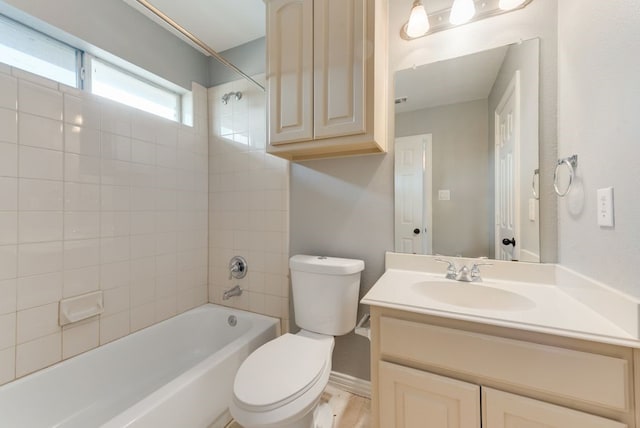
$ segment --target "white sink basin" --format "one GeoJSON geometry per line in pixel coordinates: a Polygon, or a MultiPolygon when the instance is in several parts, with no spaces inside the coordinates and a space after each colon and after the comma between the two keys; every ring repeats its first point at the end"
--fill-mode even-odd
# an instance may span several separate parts
{"type": "Polygon", "coordinates": [[[536,307],[535,302],[524,296],[513,292],[478,283],[469,283],[453,281],[423,281],[411,285],[413,291],[430,299],[443,303],[456,306],[479,309],[507,311],[519,311],[526,310],[536,307]]]}

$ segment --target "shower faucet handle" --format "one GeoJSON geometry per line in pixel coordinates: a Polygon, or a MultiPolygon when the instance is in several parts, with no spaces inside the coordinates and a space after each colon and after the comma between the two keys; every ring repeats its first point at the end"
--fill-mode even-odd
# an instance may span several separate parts
{"type": "Polygon", "coordinates": [[[234,256],[229,263],[229,277],[230,281],[233,278],[240,279],[246,276],[247,271],[248,267],[246,260],[241,256],[234,256]]]}

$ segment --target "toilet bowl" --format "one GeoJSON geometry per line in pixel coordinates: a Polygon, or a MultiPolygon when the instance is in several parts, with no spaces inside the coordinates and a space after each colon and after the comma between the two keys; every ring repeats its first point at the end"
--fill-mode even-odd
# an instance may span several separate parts
{"type": "Polygon", "coordinates": [[[297,334],[287,334],[267,343],[252,353],[242,365],[235,377],[233,399],[230,410],[235,419],[245,428],[261,427],[266,428],[313,428],[314,410],[318,404],[322,393],[328,382],[331,370],[331,356],[334,344],[334,337],[316,334],[302,330],[297,334]]]}
{"type": "Polygon", "coordinates": [[[295,334],[288,333],[261,346],[244,361],[236,374],[230,412],[237,422],[245,428],[331,428],[333,413],[327,404],[319,404],[322,394],[328,382],[331,371],[331,359],[335,341],[333,336],[349,333],[355,326],[361,272],[365,263],[359,260],[300,255],[290,259],[293,296],[296,324],[302,329],[295,334]]]}

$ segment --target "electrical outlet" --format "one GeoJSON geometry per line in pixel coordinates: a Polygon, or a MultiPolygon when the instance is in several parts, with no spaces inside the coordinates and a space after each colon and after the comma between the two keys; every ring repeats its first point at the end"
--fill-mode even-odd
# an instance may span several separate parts
{"type": "Polygon", "coordinates": [[[613,187],[597,189],[597,207],[598,225],[604,227],[614,227],[614,215],[613,192],[613,187]]]}

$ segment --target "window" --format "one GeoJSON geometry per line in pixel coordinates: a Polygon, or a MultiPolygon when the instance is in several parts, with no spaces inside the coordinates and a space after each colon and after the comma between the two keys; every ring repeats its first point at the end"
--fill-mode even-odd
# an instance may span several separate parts
{"type": "MultiPolygon", "coordinates": [[[[85,89],[95,94],[174,121],[180,121],[182,104],[189,101],[189,97],[183,97],[179,90],[169,89],[100,59],[50,37],[42,33],[0,14],[0,62],[64,84],[72,87],[85,89]],[[83,63],[88,65],[85,74],[82,69],[83,63]]],[[[188,107],[185,111],[185,123],[192,125],[188,107]]],[[[167,82],[168,88],[173,85],[167,82]]]]}
{"type": "Polygon", "coordinates": [[[178,121],[180,117],[180,95],[139,78],[96,58],[91,58],[91,92],[104,97],[157,115],[171,120],[178,121]]]}
{"type": "Polygon", "coordinates": [[[77,58],[80,53],[78,50],[19,23],[0,14],[0,62],[13,66],[64,84],[73,87],[78,87],[78,62],[77,58]]]}

